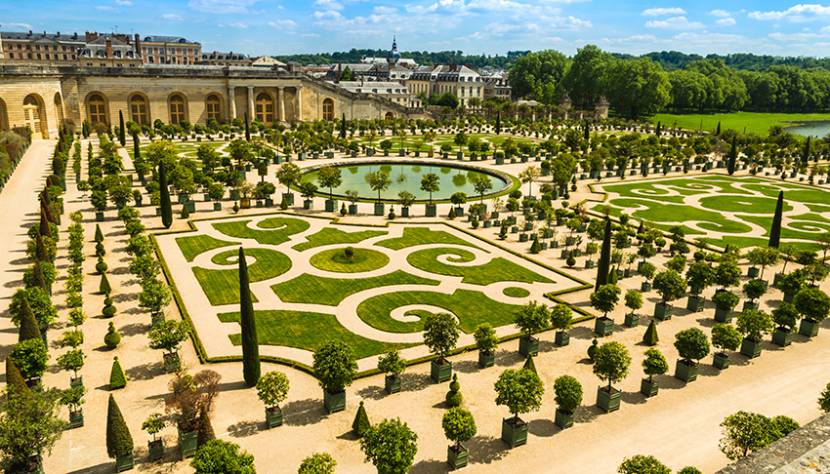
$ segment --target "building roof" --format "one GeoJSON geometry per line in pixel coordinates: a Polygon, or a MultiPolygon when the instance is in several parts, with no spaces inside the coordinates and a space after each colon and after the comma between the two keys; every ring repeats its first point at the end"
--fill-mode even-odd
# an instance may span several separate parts
{"type": "Polygon", "coordinates": [[[7,40],[43,40],[43,39],[62,42],[72,42],[85,43],[85,37],[76,33],[71,34],[51,33],[33,33],[32,31],[26,32],[14,32],[2,31],[0,33],[0,37],[7,40]]]}
{"type": "Polygon", "coordinates": [[[192,44],[200,44],[197,42],[190,41],[183,37],[175,36],[152,35],[143,37],[143,42],[164,43],[169,43],[192,44]]]}
{"type": "Polygon", "coordinates": [[[227,52],[212,51],[210,52],[202,52],[202,60],[246,60],[250,58],[242,53],[227,52]]]}

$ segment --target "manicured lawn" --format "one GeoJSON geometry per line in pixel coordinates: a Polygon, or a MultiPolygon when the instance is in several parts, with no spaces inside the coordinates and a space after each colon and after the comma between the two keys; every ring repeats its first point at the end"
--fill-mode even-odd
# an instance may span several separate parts
{"type": "MultiPolygon", "coordinates": [[[[239,302],[239,274],[236,267],[225,270],[217,270],[194,267],[193,271],[202,288],[212,305],[234,304],[239,302]]],[[[257,260],[248,266],[250,282],[257,282],[276,277],[291,269],[291,260],[283,254],[274,250],[254,248],[245,250],[246,256],[255,258],[257,260]]],[[[224,265],[237,265],[237,250],[232,250],[218,254],[212,259],[213,263],[224,265]]]]}
{"type": "Polygon", "coordinates": [[[250,220],[223,222],[213,223],[214,228],[222,233],[232,237],[253,239],[262,244],[278,245],[289,240],[289,236],[307,230],[310,226],[308,222],[300,219],[280,217],[275,217],[260,221],[257,227],[264,230],[253,229],[248,227],[250,220]]]}
{"type": "Polygon", "coordinates": [[[403,236],[377,242],[376,245],[394,250],[398,250],[418,245],[430,244],[437,243],[462,245],[476,248],[472,243],[443,231],[434,231],[424,227],[404,227],[403,236]]]}
{"type": "Polygon", "coordinates": [[[722,130],[730,129],[743,132],[744,130],[764,136],[768,134],[770,128],[774,126],[788,127],[800,123],[811,121],[823,121],[830,120],[830,113],[814,114],[757,113],[749,112],[737,112],[733,113],[713,114],[657,114],[650,120],[656,124],[659,120],[664,126],[671,127],[676,126],[690,130],[700,130],[702,121],[702,130],[712,132],[717,128],[717,124],[720,120],[722,130]]]}
{"type": "Polygon", "coordinates": [[[369,238],[387,234],[386,231],[367,230],[351,232],[346,232],[336,228],[327,227],[322,229],[318,232],[307,237],[307,242],[301,243],[292,247],[296,250],[302,251],[321,246],[337,244],[348,244],[360,242],[369,238]]]}
{"type": "Polygon", "coordinates": [[[180,237],[176,238],[176,242],[187,261],[191,262],[195,257],[204,252],[223,247],[237,245],[236,243],[223,241],[208,235],[200,234],[195,236],[180,237]]]}
{"type": "Polygon", "coordinates": [[[343,273],[354,273],[372,271],[386,266],[389,262],[389,257],[379,251],[361,248],[352,248],[353,254],[350,258],[345,254],[345,248],[336,248],[323,251],[312,256],[310,260],[311,265],[319,269],[329,271],[343,273]]]}
{"type": "Polygon", "coordinates": [[[501,257],[495,258],[481,265],[471,266],[455,265],[442,263],[437,260],[440,255],[451,255],[448,261],[461,263],[474,261],[474,255],[470,252],[461,249],[447,248],[434,248],[421,250],[412,253],[407,257],[407,261],[416,268],[438,274],[463,277],[462,282],[485,286],[495,282],[512,281],[530,283],[534,282],[551,283],[549,279],[501,257]]]}
{"type": "Polygon", "coordinates": [[[396,285],[402,285],[407,284],[436,286],[439,282],[418,277],[402,271],[397,271],[384,275],[362,279],[344,279],[328,278],[304,274],[291,280],[272,286],[273,290],[282,301],[294,303],[309,303],[336,306],[344,299],[351,295],[367,289],[396,285]]]}
{"type": "MultiPolygon", "coordinates": [[[[258,341],[260,345],[286,346],[313,351],[317,349],[325,343],[332,341],[342,341],[349,345],[356,358],[362,358],[392,350],[409,347],[405,344],[395,344],[376,341],[359,336],[349,331],[342,326],[333,315],[309,312],[274,310],[255,311],[258,341]]],[[[241,315],[237,312],[220,314],[219,319],[224,322],[238,322],[241,315]]],[[[229,337],[234,345],[241,345],[241,334],[233,334],[229,337]]]]}
{"type": "Polygon", "coordinates": [[[512,297],[521,298],[529,296],[530,292],[523,288],[513,287],[509,287],[504,289],[503,294],[507,296],[512,297]]]}
{"type": "Polygon", "coordinates": [[[416,322],[403,322],[392,319],[389,314],[393,309],[403,306],[421,304],[441,307],[454,314],[459,318],[461,330],[471,334],[480,323],[488,322],[497,327],[513,322],[515,313],[521,306],[506,304],[494,301],[477,291],[463,290],[456,290],[452,295],[431,292],[417,291],[387,293],[370,298],[362,302],[357,309],[359,317],[371,326],[384,331],[402,333],[423,331],[423,317],[427,315],[427,311],[414,311],[410,313],[422,317],[416,322]]]}

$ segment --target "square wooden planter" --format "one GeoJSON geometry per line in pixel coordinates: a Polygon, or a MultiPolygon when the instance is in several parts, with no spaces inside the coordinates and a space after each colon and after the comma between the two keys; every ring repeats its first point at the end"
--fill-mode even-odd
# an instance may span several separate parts
{"type": "Polygon", "coordinates": [[[713,366],[719,370],[723,370],[729,367],[730,363],[728,354],[722,352],[718,352],[714,354],[713,362],[713,366]]]}
{"type": "Polygon", "coordinates": [[[690,295],[687,300],[686,309],[691,312],[699,312],[703,311],[705,299],[701,296],[697,295],[690,295]]]}
{"type": "Polygon", "coordinates": [[[449,361],[445,361],[441,362],[437,360],[431,361],[430,374],[431,379],[436,383],[446,382],[451,379],[452,373],[452,363],[449,361]]]}
{"type": "Polygon", "coordinates": [[[740,350],[740,353],[746,356],[751,359],[754,358],[759,357],[762,351],[762,341],[753,341],[745,338],[742,342],[740,350]]]}
{"type": "Polygon", "coordinates": [[[132,453],[122,456],[116,456],[116,472],[121,472],[133,469],[134,465],[134,458],[132,453]]]}
{"type": "Polygon", "coordinates": [[[641,380],[640,393],[647,398],[653,397],[657,395],[659,391],[659,384],[654,380],[649,381],[648,377],[641,380]]]}
{"type": "Polygon", "coordinates": [[[330,392],[324,390],[324,405],[325,411],[329,414],[337,412],[344,411],[346,407],[346,392],[342,391],[333,393],[328,393],[330,392]]]}
{"type": "Polygon", "coordinates": [[[715,315],[714,319],[718,322],[723,323],[730,323],[733,318],[731,309],[725,309],[718,307],[716,307],[715,315]]]}
{"type": "Polygon", "coordinates": [[[561,410],[557,408],[555,411],[555,417],[554,421],[557,426],[561,429],[566,429],[573,426],[574,420],[574,415],[572,412],[568,412],[561,410]]]}
{"type": "Polygon", "coordinates": [[[535,356],[538,355],[539,349],[539,343],[538,339],[532,336],[521,336],[519,342],[519,351],[522,356],[526,357],[529,355],[535,356]]]}
{"type": "Polygon", "coordinates": [[[784,328],[776,328],[772,336],[772,342],[777,345],[781,347],[785,347],[790,345],[792,341],[792,332],[784,328]]]}
{"type": "Polygon", "coordinates": [[[74,411],[69,411],[69,422],[67,426],[68,429],[72,429],[84,426],[84,420],[83,411],[79,409],[80,410],[74,411]]]}
{"type": "Polygon", "coordinates": [[[456,446],[448,446],[447,453],[447,462],[449,466],[450,470],[455,470],[460,469],[468,465],[469,455],[469,450],[463,446],[460,447],[460,449],[456,450],[456,446]]]}
{"type": "Polygon", "coordinates": [[[384,389],[388,395],[389,394],[397,393],[401,391],[401,377],[398,375],[391,374],[393,375],[386,375],[384,381],[384,389]]]}
{"type": "Polygon", "coordinates": [[[619,410],[620,406],[622,392],[611,387],[609,392],[609,387],[598,387],[597,394],[597,406],[604,410],[607,413],[619,410]]]}
{"type": "Polygon", "coordinates": [[[605,317],[600,317],[595,319],[594,333],[599,337],[604,337],[612,334],[614,329],[614,323],[612,319],[605,317]]]}
{"type": "Polygon", "coordinates": [[[688,362],[681,359],[677,361],[676,366],[675,377],[680,380],[687,383],[691,382],[696,380],[698,375],[698,365],[693,362],[688,362]]]}
{"type": "Polygon", "coordinates": [[[528,424],[519,418],[511,417],[504,419],[503,418],[501,438],[510,448],[514,448],[526,444],[528,436],[528,424]]]}
{"type": "Polygon", "coordinates": [[[569,345],[570,337],[569,333],[566,331],[557,331],[555,334],[555,338],[554,343],[555,341],[556,346],[561,347],[569,345]]]}
{"type": "Polygon", "coordinates": [[[198,431],[186,432],[178,431],[178,441],[180,454],[182,459],[190,458],[194,456],[198,446],[198,431]]]}
{"type": "Polygon", "coordinates": [[[820,324],[820,323],[811,320],[804,318],[806,319],[802,319],[799,328],[799,334],[811,338],[817,336],[820,324]]]}
{"type": "Polygon", "coordinates": [[[156,439],[158,440],[148,441],[148,458],[151,462],[159,460],[163,458],[164,454],[164,445],[162,439],[156,439]]]}
{"type": "Polygon", "coordinates": [[[492,352],[487,352],[479,351],[478,358],[478,366],[481,368],[485,368],[494,366],[495,362],[495,354],[492,352]]]}
{"type": "Polygon", "coordinates": [[[265,409],[266,426],[270,429],[270,428],[277,427],[282,425],[284,421],[283,413],[280,407],[276,406],[274,407],[269,407],[265,409]]]}
{"type": "Polygon", "coordinates": [[[631,312],[633,313],[626,313],[624,322],[625,326],[630,328],[637,327],[639,324],[639,319],[640,319],[638,314],[631,312]]]}
{"type": "Polygon", "coordinates": [[[659,302],[655,306],[653,315],[655,319],[663,321],[671,319],[672,315],[672,305],[666,304],[659,302]]]}

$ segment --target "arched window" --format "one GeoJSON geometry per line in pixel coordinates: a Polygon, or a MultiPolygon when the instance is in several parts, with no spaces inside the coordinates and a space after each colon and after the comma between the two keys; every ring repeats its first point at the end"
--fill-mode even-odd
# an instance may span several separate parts
{"type": "Polygon", "coordinates": [[[147,100],[143,95],[135,94],[130,97],[129,101],[130,119],[134,122],[141,125],[150,125],[149,109],[147,100]]]}
{"type": "Polygon", "coordinates": [[[102,123],[108,125],[106,106],[106,102],[100,94],[94,94],[88,97],[88,112],[89,122],[92,124],[102,123]]]}
{"type": "Polygon", "coordinates": [[[271,96],[263,92],[256,97],[255,108],[255,119],[263,123],[268,124],[272,123],[274,120],[274,102],[271,96]]]}
{"type": "Polygon", "coordinates": [[[176,124],[180,124],[181,122],[186,121],[186,104],[184,98],[178,94],[173,94],[169,99],[169,105],[170,123],[176,124]]]}
{"type": "Polygon", "coordinates": [[[206,119],[208,120],[213,119],[217,121],[221,121],[222,117],[221,105],[221,101],[219,97],[215,94],[210,94],[206,99],[206,119]]]}
{"type": "Polygon", "coordinates": [[[327,98],[323,100],[322,107],[322,118],[325,120],[330,121],[334,120],[335,113],[334,112],[334,102],[331,98],[327,98]]]}
{"type": "Polygon", "coordinates": [[[387,112],[385,115],[385,120],[394,120],[394,114],[391,112],[387,112]]]}
{"type": "Polygon", "coordinates": [[[62,98],[59,92],[54,95],[54,103],[58,118],[58,123],[62,126],[64,122],[64,111],[63,109],[62,98]]]}

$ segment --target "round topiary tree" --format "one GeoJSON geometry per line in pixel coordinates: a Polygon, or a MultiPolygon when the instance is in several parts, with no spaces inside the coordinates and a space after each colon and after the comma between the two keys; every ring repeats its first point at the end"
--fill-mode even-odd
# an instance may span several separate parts
{"type": "Polygon", "coordinates": [[[475,436],[477,429],[474,418],[470,411],[457,407],[449,409],[444,415],[442,419],[442,427],[447,438],[456,444],[448,447],[448,462],[452,468],[457,469],[466,466],[468,462],[468,449],[462,444],[475,436]]]}
{"type": "Polygon", "coordinates": [[[677,361],[675,377],[686,382],[694,381],[697,377],[698,369],[698,361],[706,356],[710,351],[709,340],[704,332],[695,327],[678,332],[675,336],[676,339],[674,345],[680,355],[681,359],[677,361]]]}
{"type": "Polygon", "coordinates": [[[761,353],[763,336],[770,333],[774,328],[774,323],[771,316],[765,312],[757,310],[745,310],[738,315],[737,320],[737,329],[744,337],[741,347],[741,353],[750,358],[758,357],[761,353]]]}
{"type": "Polygon", "coordinates": [[[345,387],[351,384],[357,373],[357,365],[350,347],[342,341],[333,341],[325,344],[315,351],[313,357],[313,365],[314,373],[324,391],[324,406],[329,413],[344,410],[346,402],[345,395],[345,387]]]}
{"type": "Polygon", "coordinates": [[[718,323],[712,329],[712,345],[721,351],[715,352],[713,365],[719,369],[726,369],[729,365],[729,356],[726,351],[730,350],[733,351],[737,349],[741,343],[741,334],[735,327],[730,324],[724,323],[718,323]]]}
{"type": "Polygon", "coordinates": [[[823,320],[827,318],[830,313],[830,297],[817,287],[805,287],[798,291],[793,299],[793,303],[798,311],[803,317],[799,333],[809,337],[817,336],[819,326],[823,320]]]}
{"type": "Polygon", "coordinates": [[[519,352],[524,356],[538,354],[538,340],[532,335],[549,327],[550,323],[550,313],[546,305],[531,301],[515,313],[514,322],[522,334],[520,339],[519,352]]]}
{"type": "Polygon", "coordinates": [[[556,329],[555,338],[555,342],[557,346],[565,346],[569,344],[569,336],[568,332],[572,325],[573,317],[573,311],[567,304],[559,303],[552,308],[550,312],[550,318],[552,327],[556,329]]]}
{"type": "Polygon", "coordinates": [[[494,329],[490,323],[483,323],[478,325],[474,333],[474,336],[479,353],[478,360],[479,367],[483,368],[493,366],[495,362],[495,350],[498,345],[498,338],[494,329]]]}
{"type": "Polygon", "coordinates": [[[596,319],[594,332],[598,336],[607,336],[613,332],[613,320],[607,317],[608,312],[612,311],[618,302],[621,292],[620,288],[616,285],[611,283],[600,286],[590,297],[591,306],[598,311],[602,312],[603,316],[596,319]]]}
{"type": "Polygon", "coordinates": [[[583,391],[582,386],[576,378],[569,375],[564,375],[557,378],[554,383],[555,400],[557,407],[555,414],[555,422],[562,430],[573,425],[573,418],[575,411],[582,403],[583,391]]]}
{"type": "Polygon", "coordinates": [[[265,404],[266,410],[266,424],[268,428],[282,425],[283,421],[282,411],[279,406],[287,397],[290,385],[288,377],[281,372],[273,371],[262,375],[256,384],[257,396],[265,404]]]}
{"type": "Polygon", "coordinates": [[[758,309],[757,299],[764,295],[767,290],[767,282],[759,279],[753,279],[745,283],[743,287],[743,292],[749,300],[744,305],[744,309],[758,309]]]}
{"type": "Polygon", "coordinates": [[[790,345],[792,340],[792,335],[797,325],[801,315],[792,303],[782,302],[779,307],[772,311],[772,317],[777,327],[773,333],[773,342],[782,347],[790,345]]]}
{"type": "Polygon", "coordinates": [[[612,341],[599,346],[595,352],[593,360],[594,360],[593,371],[602,381],[608,381],[608,386],[598,388],[598,397],[597,404],[607,412],[618,410],[621,396],[621,392],[613,388],[613,383],[621,381],[628,375],[631,362],[631,358],[629,353],[625,346],[618,342],[612,341]]]}
{"type": "Polygon", "coordinates": [[[303,460],[298,470],[298,474],[335,474],[335,469],[337,464],[330,454],[323,452],[315,453],[303,460]]]}
{"type": "Polygon", "coordinates": [[[360,442],[361,448],[365,455],[367,461],[371,462],[377,469],[380,474],[406,474],[411,469],[417,450],[417,435],[403,422],[395,418],[383,421],[366,431],[360,442]]]}
{"type": "Polygon", "coordinates": [[[636,327],[639,323],[639,318],[636,311],[642,308],[643,302],[642,293],[637,290],[628,290],[625,294],[625,306],[630,309],[630,312],[625,315],[625,325],[628,327],[636,327]]]}
{"type": "Polygon", "coordinates": [[[195,469],[196,474],[214,474],[227,473],[246,474],[254,472],[254,459],[252,455],[241,449],[237,444],[219,439],[211,439],[199,447],[191,463],[191,467],[195,469]]]}
{"type": "Polygon", "coordinates": [[[431,362],[431,377],[436,382],[442,382],[447,380],[451,377],[452,371],[452,363],[446,359],[449,354],[455,347],[459,337],[459,327],[457,319],[452,315],[447,313],[429,314],[424,323],[424,343],[437,358],[431,362]]]}
{"type": "Polygon", "coordinates": [[[657,348],[650,348],[645,353],[645,357],[642,363],[643,371],[649,378],[641,380],[641,392],[644,396],[649,397],[657,395],[659,388],[659,383],[653,379],[653,375],[663,375],[668,371],[669,367],[664,355],[657,348]]]}
{"type": "Polygon", "coordinates": [[[666,270],[657,274],[654,279],[653,286],[657,290],[661,297],[661,301],[655,305],[654,318],[664,320],[671,318],[671,307],[669,303],[682,297],[685,293],[687,284],[680,274],[673,270],[666,270]]]}
{"type": "Polygon", "coordinates": [[[17,343],[9,356],[12,360],[25,380],[32,382],[38,381],[46,370],[49,357],[47,347],[42,339],[27,339],[17,343]]]}
{"type": "Polygon", "coordinates": [[[617,472],[620,474],[671,474],[671,469],[666,466],[653,456],[649,455],[636,455],[629,458],[625,458],[618,468],[617,472]]]}
{"type": "Polygon", "coordinates": [[[528,370],[506,369],[499,377],[495,384],[495,390],[497,394],[496,405],[508,407],[512,417],[503,419],[502,430],[502,438],[511,448],[525,443],[527,439],[527,425],[518,415],[540,409],[544,391],[544,387],[541,380],[537,374],[528,370]]]}
{"type": "Polygon", "coordinates": [[[401,380],[400,376],[404,371],[406,367],[406,362],[400,356],[397,350],[392,350],[379,357],[377,365],[378,370],[385,375],[385,391],[389,394],[400,392],[401,380]]]}

